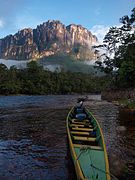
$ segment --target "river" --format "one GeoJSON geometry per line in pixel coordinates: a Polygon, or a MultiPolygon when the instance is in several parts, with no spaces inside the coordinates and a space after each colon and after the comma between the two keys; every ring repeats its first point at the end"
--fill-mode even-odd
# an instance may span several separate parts
{"type": "MultiPolygon", "coordinates": [[[[72,180],[76,179],[74,168],[71,159],[67,143],[66,124],[66,117],[69,110],[76,102],[78,95],[53,95],[51,96],[0,96],[0,179],[27,179],[64,180],[72,180]]],[[[103,130],[108,153],[111,173],[120,179],[127,180],[135,179],[134,168],[132,163],[135,158],[135,114],[125,115],[123,111],[119,111],[119,108],[111,103],[106,101],[102,101],[100,95],[89,95],[88,100],[85,104],[92,112],[98,120],[103,130]],[[125,167],[120,168],[121,164],[128,165],[128,170],[125,171],[125,167]]]]}

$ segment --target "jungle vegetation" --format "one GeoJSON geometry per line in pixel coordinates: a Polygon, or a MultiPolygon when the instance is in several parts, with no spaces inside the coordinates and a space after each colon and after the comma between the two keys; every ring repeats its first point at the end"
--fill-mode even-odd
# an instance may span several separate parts
{"type": "Polygon", "coordinates": [[[104,53],[99,57],[99,61],[97,61],[97,64],[99,68],[110,76],[110,79],[112,79],[112,83],[111,87],[120,89],[121,88],[135,88],[135,8],[133,8],[133,9],[130,16],[124,16],[120,19],[120,23],[123,24],[119,27],[111,27],[109,31],[106,35],[105,37],[102,45],[97,46],[97,48],[103,48],[106,53],[104,53]],[[102,58],[102,63],[101,61],[102,58]]]}
{"type": "Polygon", "coordinates": [[[102,91],[107,85],[107,77],[101,77],[97,76],[97,77],[87,74],[71,72],[64,72],[66,71],[56,72],[58,71],[53,72],[45,70],[42,66],[35,61],[32,61],[27,64],[27,68],[23,69],[18,69],[14,66],[10,67],[10,69],[7,68],[4,64],[0,64],[0,94],[6,95],[13,94],[42,94],[40,95],[47,94],[72,94],[77,93],[81,94],[86,93],[98,93],[102,91]]]}

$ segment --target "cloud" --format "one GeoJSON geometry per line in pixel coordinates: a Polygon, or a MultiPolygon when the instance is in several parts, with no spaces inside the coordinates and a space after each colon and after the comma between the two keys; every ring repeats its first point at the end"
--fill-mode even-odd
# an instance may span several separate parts
{"type": "Polygon", "coordinates": [[[3,28],[4,26],[4,22],[1,18],[0,20],[0,28],[3,28]]]}
{"type": "Polygon", "coordinates": [[[93,26],[90,30],[92,33],[93,34],[97,36],[99,42],[102,43],[104,38],[106,34],[109,30],[110,27],[109,26],[101,25],[97,25],[93,26]]]}

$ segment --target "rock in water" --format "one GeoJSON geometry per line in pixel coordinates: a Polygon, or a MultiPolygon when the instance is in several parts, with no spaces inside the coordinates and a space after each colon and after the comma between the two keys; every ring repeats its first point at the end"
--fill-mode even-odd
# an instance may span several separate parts
{"type": "Polygon", "coordinates": [[[118,131],[126,131],[126,127],[124,126],[119,126],[115,129],[118,131]]]}

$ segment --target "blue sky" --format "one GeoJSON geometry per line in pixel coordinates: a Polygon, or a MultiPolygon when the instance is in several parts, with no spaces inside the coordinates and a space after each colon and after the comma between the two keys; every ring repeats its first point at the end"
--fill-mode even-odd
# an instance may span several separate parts
{"type": "Polygon", "coordinates": [[[97,35],[99,39],[103,36],[110,26],[119,25],[119,18],[125,15],[129,15],[131,11],[135,5],[135,0],[65,0],[10,0],[0,0],[0,38],[1,38],[9,34],[14,34],[19,30],[23,28],[28,27],[35,28],[39,24],[45,22],[50,19],[59,20],[66,25],[68,25],[72,23],[76,24],[80,24],[90,30],[96,35],[97,35]]]}

